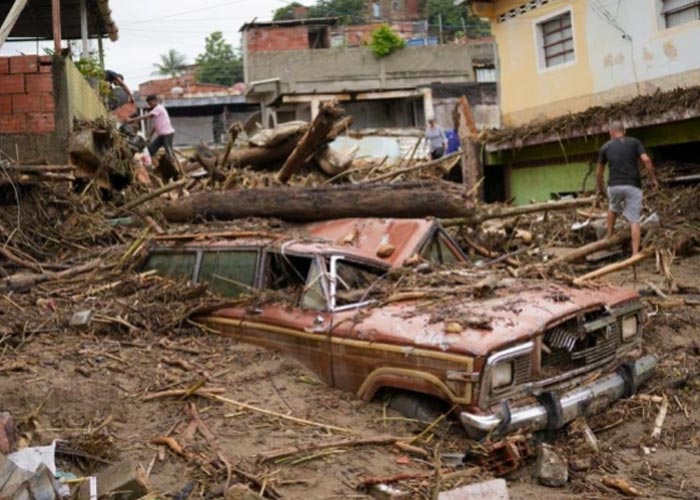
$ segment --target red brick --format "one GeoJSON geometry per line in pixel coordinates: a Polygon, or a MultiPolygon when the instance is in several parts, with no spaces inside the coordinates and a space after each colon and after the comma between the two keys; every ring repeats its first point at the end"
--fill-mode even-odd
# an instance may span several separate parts
{"type": "Polygon", "coordinates": [[[0,74],[8,74],[9,72],[9,58],[7,57],[0,57],[0,74]]]}
{"type": "Polygon", "coordinates": [[[47,112],[53,112],[55,109],[55,101],[52,93],[45,93],[38,96],[38,97],[41,102],[41,110],[47,112]]]}
{"type": "Polygon", "coordinates": [[[24,133],[26,130],[26,114],[13,114],[11,115],[0,115],[0,134],[15,134],[24,133]]]}
{"type": "Polygon", "coordinates": [[[40,73],[48,73],[52,72],[52,57],[50,56],[40,56],[39,59],[39,69],[40,73]]]}
{"type": "Polygon", "coordinates": [[[24,75],[0,75],[0,94],[16,94],[25,92],[25,86],[24,75]]]}
{"type": "Polygon", "coordinates": [[[53,113],[30,113],[27,115],[26,128],[26,132],[32,134],[37,134],[53,132],[55,129],[55,121],[53,113]]]}
{"type": "Polygon", "coordinates": [[[42,92],[53,92],[53,84],[52,75],[48,74],[32,74],[30,75],[26,75],[26,93],[31,94],[42,92]]]}
{"type": "Polygon", "coordinates": [[[35,95],[21,94],[12,95],[12,108],[13,112],[18,113],[37,112],[41,111],[41,100],[35,95]]]}
{"type": "Polygon", "coordinates": [[[0,114],[12,114],[11,96],[7,95],[8,96],[0,96],[0,114]]]}
{"type": "Polygon", "coordinates": [[[35,73],[39,72],[39,61],[38,56],[16,56],[10,58],[10,73],[14,74],[23,73],[35,73]]]}

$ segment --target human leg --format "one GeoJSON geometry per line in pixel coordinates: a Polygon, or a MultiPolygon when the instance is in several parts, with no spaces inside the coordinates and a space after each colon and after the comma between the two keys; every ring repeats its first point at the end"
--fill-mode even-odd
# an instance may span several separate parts
{"type": "Polygon", "coordinates": [[[635,255],[639,252],[641,244],[641,229],[640,222],[643,203],[643,195],[642,190],[633,186],[625,186],[625,205],[623,215],[630,223],[631,229],[632,251],[632,255],[635,255]]]}
{"type": "Polygon", "coordinates": [[[624,195],[623,186],[610,186],[608,189],[608,193],[609,207],[607,215],[607,238],[611,237],[614,231],[614,227],[618,216],[623,211],[624,195]]]}
{"type": "Polygon", "coordinates": [[[632,251],[633,256],[639,253],[641,244],[641,227],[639,222],[631,223],[631,229],[632,251]]]}
{"type": "Polygon", "coordinates": [[[149,153],[152,159],[154,158],[156,154],[159,150],[164,144],[162,136],[159,135],[155,137],[155,139],[149,144],[148,149],[149,153]]]}

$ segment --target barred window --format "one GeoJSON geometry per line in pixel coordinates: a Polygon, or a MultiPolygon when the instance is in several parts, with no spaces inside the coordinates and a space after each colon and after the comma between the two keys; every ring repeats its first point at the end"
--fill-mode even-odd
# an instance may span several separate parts
{"type": "Polygon", "coordinates": [[[563,14],[545,21],[539,24],[541,49],[543,56],[544,67],[553,67],[574,60],[574,43],[571,13],[567,12],[563,14]]]}
{"type": "Polygon", "coordinates": [[[662,13],[665,21],[666,28],[669,28],[700,19],[700,1],[688,0],[663,0],[663,9],[662,13]]]}

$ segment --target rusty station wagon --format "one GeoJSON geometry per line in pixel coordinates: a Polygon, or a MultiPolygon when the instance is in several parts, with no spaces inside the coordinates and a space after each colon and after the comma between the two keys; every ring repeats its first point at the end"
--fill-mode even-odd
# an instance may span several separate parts
{"type": "Polygon", "coordinates": [[[548,282],[503,279],[484,292],[473,285],[488,274],[473,269],[459,247],[436,221],[401,219],[343,219],[301,226],[295,236],[240,234],[205,239],[158,241],[151,250],[145,268],[157,270],[163,276],[207,283],[212,291],[228,297],[243,297],[241,304],[216,310],[199,319],[211,329],[252,344],[273,348],[299,359],[327,384],[354,392],[367,401],[386,389],[435,397],[450,404],[470,436],[500,435],[521,429],[539,430],[560,428],[577,417],[599,411],[619,398],[631,396],[652,373],[657,359],[642,353],[642,307],[637,293],[619,288],[576,289],[548,282]],[[419,275],[439,278],[428,292],[397,289],[396,284],[419,275]],[[395,283],[389,294],[377,294],[389,282],[395,283]]]}

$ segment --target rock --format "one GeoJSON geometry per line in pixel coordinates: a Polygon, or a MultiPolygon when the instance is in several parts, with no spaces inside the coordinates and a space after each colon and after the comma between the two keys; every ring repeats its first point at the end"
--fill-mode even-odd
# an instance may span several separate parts
{"type": "Polygon", "coordinates": [[[8,455],[16,450],[17,440],[14,422],[11,416],[8,412],[0,412],[0,454],[8,455]]]}
{"type": "Polygon", "coordinates": [[[588,425],[585,419],[579,418],[570,423],[569,434],[574,440],[575,447],[577,451],[577,455],[584,457],[591,454],[597,454],[599,450],[597,438],[588,425]]]}
{"type": "Polygon", "coordinates": [[[69,326],[74,328],[81,329],[85,329],[89,326],[92,316],[92,310],[83,310],[74,312],[69,322],[69,326]]]}
{"type": "Polygon", "coordinates": [[[544,443],[539,445],[538,450],[536,466],[536,476],[542,485],[554,487],[562,487],[568,482],[568,470],[567,463],[555,453],[554,448],[544,443]]]}
{"type": "MultiPolygon", "coordinates": [[[[97,474],[98,497],[107,496],[112,500],[135,500],[149,494],[150,487],[144,469],[134,461],[127,460],[108,467],[97,474]]],[[[87,482],[84,482],[79,489],[77,497],[82,500],[89,500],[89,487],[87,482]]]]}
{"type": "Polygon", "coordinates": [[[581,472],[590,470],[592,467],[592,460],[589,458],[580,458],[571,461],[569,465],[572,471],[581,472]]]}
{"type": "Polygon", "coordinates": [[[224,500],[265,500],[263,497],[253,491],[247,486],[243,484],[237,484],[230,487],[224,494],[224,500]]]}
{"type": "Polygon", "coordinates": [[[505,479],[495,479],[492,480],[460,487],[447,491],[439,492],[438,500],[509,500],[509,495],[505,479]]]}

